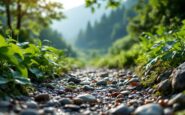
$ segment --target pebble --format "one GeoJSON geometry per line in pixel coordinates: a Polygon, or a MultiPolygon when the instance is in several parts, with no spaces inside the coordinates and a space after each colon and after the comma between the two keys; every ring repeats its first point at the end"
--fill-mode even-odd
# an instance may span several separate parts
{"type": "Polygon", "coordinates": [[[72,104],[74,102],[70,99],[68,98],[64,98],[59,100],[60,105],[64,106],[64,105],[68,104],[72,104]]]}
{"type": "Polygon", "coordinates": [[[90,85],[84,85],[83,88],[84,91],[93,91],[94,89],[95,88],[88,86],[90,85]]]}
{"type": "Polygon", "coordinates": [[[46,102],[50,100],[49,94],[40,94],[35,96],[35,101],[38,102],[46,102]]]}
{"type": "Polygon", "coordinates": [[[76,84],[78,84],[82,81],[80,79],[73,77],[72,77],[68,79],[68,82],[72,82],[76,84]]]}
{"type": "Polygon", "coordinates": [[[107,86],[107,81],[105,80],[101,80],[97,82],[96,85],[99,86],[107,86]]]}
{"type": "Polygon", "coordinates": [[[96,101],[96,97],[92,96],[94,95],[88,94],[81,94],[76,97],[77,98],[81,99],[82,103],[95,103],[96,101]]]}
{"type": "Polygon", "coordinates": [[[29,101],[26,103],[27,107],[27,108],[32,109],[38,109],[38,104],[34,101],[29,101]]]}

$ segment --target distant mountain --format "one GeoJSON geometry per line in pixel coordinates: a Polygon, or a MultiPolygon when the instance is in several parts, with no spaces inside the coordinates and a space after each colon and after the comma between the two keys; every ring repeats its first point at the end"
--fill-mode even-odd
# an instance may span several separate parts
{"type": "Polygon", "coordinates": [[[64,13],[67,18],[60,21],[54,21],[52,27],[52,28],[56,30],[62,34],[64,38],[65,39],[69,42],[73,42],[77,36],[80,31],[80,30],[85,29],[89,21],[92,25],[96,22],[94,21],[99,21],[104,14],[109,14],[110,12],[110,10],[107,10],[103,7],[102,7],[93,13],[92,13],[90,8],[85,8],[85,5],[83,5],[72,9],[65,12],[64,13]]]}

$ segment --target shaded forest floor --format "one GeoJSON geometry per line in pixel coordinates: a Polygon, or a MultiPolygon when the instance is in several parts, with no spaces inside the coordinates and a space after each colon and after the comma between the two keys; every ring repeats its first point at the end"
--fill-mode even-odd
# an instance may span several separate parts
{"type": "Polygon", "coordinates": [[[34,92],[30,92],[28,96],[21,96],[14,98],[16,99],[7,98],[6,101],[0,101],[0,112],[9,114],[34,115],[39,115],[37,114],[46,115],[81,115],[105,115],[109,114],[116,115],[128,115],[132,114],[141,115],[145,114],[146,115],[173,115],[175,111],[182,110],[184,105],[185,95],[181,94],[177,94],[165,96],[160,96],[154,95],[157,89],[149,88],[145,88],[141,85],[140,80],[137,75],[127,70],[117,70],[99,69],[97,70],[93,69],[86,69],[82,70],[77,70],[63,76],[63,77],[48,81],[44,83],[40,84],[33,84],[36,90],[34,92]]]}

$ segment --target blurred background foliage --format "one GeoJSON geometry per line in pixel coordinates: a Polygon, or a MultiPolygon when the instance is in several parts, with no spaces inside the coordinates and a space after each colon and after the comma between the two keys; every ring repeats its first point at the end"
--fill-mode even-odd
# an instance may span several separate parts
{"type": "Polygon", "coordinates": [[[141,76],[146,76],[144,80],[146,85],[151,84],[151,80],[166,70],[174,68],[184,61],[185,33],[185,24],[184,19],[185,17],[184,8],[185,0],[121,0],[86,0],[86,7],[90,8],[92,12],[96,12],[104,5],[106,9],[113,8],[110,12],[101,16],[100,20],[94,21],[96,23],[88,22],[85,29],[81,29],[76,37],[74,44],[68,44],[63,34],[53,29],[51,25],[54,20],[64,19],[65,17],[62,11],[63,6],[61,2],[44,0],[0,0],[0,57],[0,69],[2,72],[0,75],[0,86],[0,92],[4,90],[8,91],[16,85],[20,86],[31,84],[30,80],[34,82],[40,82],[46,79],[61,76],[61,74],[70,70],[84,66],[84,62],[88,66],[115,68],[132,68],[141,76]],[[9,84],[13,84],[11,88],[9,84]]]}

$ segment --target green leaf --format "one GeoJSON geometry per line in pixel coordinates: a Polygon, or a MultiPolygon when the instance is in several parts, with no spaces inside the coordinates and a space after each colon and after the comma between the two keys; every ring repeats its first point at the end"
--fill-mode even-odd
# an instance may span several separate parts
{"type": "Polygon", "coordinates": [[[43,75],[42,71],[40,69],[36,68],[31,68],[29,69],[31,73],[32,72],[36,77],[42,77],[43,75]]]}
{"type": "Polygon", "coordinates": [[[30,79],[22,77],[15,77],[15,81],[17,84],[26,85],[30,85],[31,84],[30,79]]]}
{"type": "Polygon", "coordinates": [[[8,83],[10,81],[6,79],[1,77],[0,75],[0,85],[3,85],[8,83]]]}

